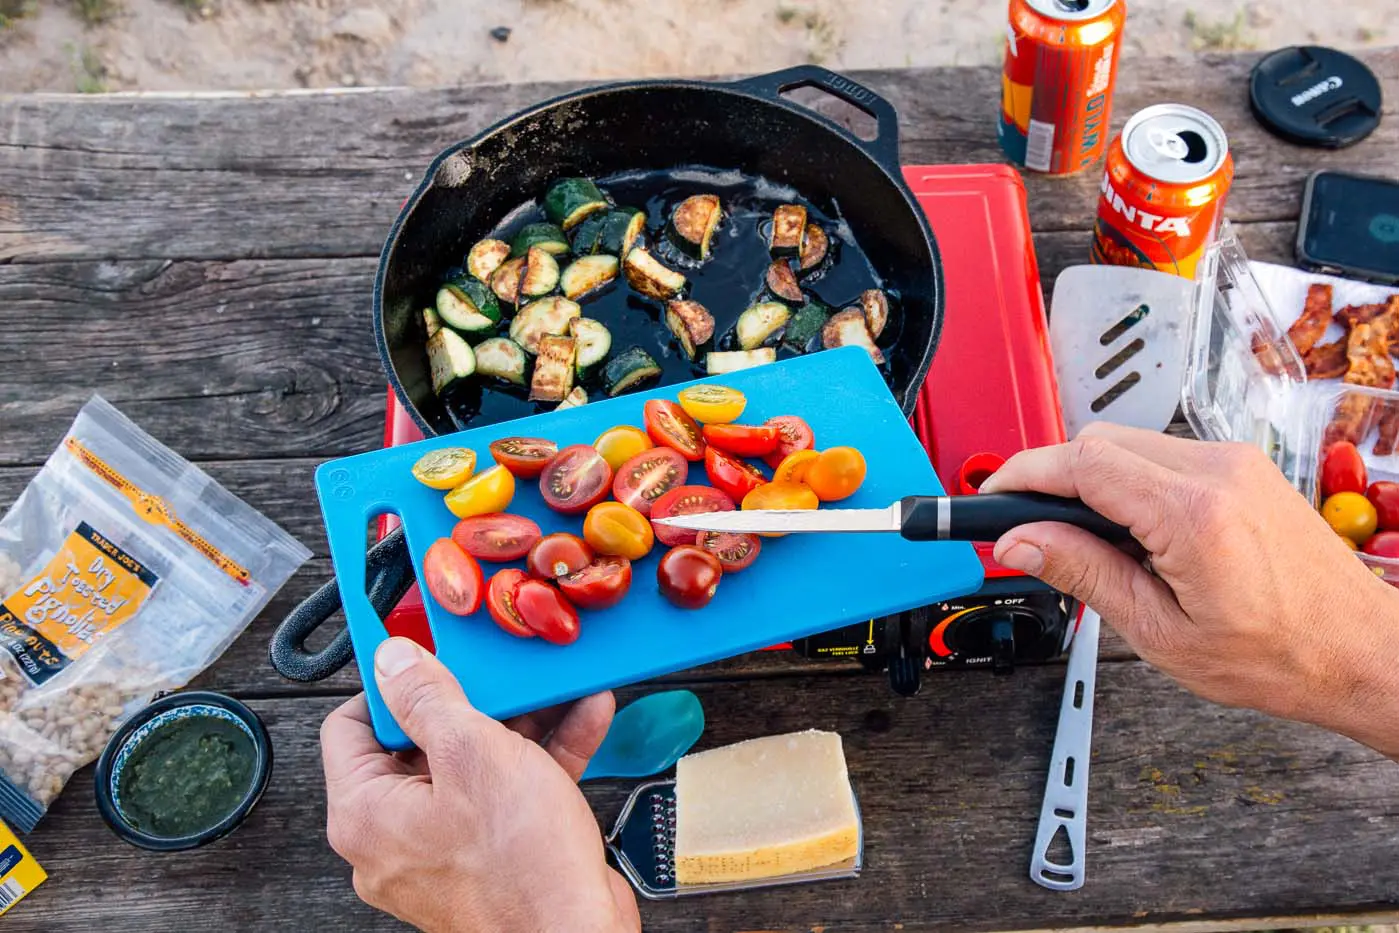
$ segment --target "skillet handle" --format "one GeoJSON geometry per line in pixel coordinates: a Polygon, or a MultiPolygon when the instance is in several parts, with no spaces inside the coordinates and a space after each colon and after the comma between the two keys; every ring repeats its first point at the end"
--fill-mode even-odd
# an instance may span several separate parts
{"type": "MultiPolygon", "coordinates": [[[[353,657],[353,648],[348,628],[342,628],[324,648],[312,653],[305,648],[306,639],[343,606],[337,580],[332,579],[296,607],[277,628],[268,647],[272,666],[285,678],[300,682],[324,680],[346,665],[353,657]]],[[[382,620],[395,607],[416,580],[402,529],[398,528],[374,545],[366,556],[366,568],[370,581],[367,594],[370,603],[382,620]]]]}
{"type": "Polygon", "coordinates": [[[810,111],[833,126],[841,133],[863,149],[886,169],[897,176],[900,170],[898,146],[898,118],[894,107],[886,100],[871,90],[844,76],[817,65],[803,65],[735,82],[735,87],[758,96],[808,110],[803,104],[780,97],[785,92],[801,88],[817,88],[851,105],[874,119],[876,124],[876,137],[870,140],[861,139],[845,127],[815,111],[810,111]]]}

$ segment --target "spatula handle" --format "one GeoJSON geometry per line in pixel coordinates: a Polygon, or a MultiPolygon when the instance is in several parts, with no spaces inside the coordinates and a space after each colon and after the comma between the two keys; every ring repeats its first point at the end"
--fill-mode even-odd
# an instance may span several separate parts
{"type": "Polygon", "coordinates": [[[1111,542],[1124,542],[1132,539],[1129,530],[1103,517],[1078,500],[1035,493],[994,493],[952,497],[909,496],[901,500],[902,512],[901,534],[909,540],[942,540],[984,542],[995,541],[1012,528],[1036,522],[1057,522],[1077,526],[1111,542]]]}

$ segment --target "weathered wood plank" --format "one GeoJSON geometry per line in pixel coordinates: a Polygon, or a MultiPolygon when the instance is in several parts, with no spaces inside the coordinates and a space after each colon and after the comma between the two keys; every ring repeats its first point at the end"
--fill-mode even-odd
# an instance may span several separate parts
{"type": "MultiPolygon", "coordinates": [[[[1108,665],[1101,673],[1091,791],[1088,886],[1070,897],[1033,886],[1026,873],[1058,699],[1058,673],[1045,669],[1002,680],[973,674],[948,675],[918,699],[898,700],[874,680],[831,678],[732,685],[696,684],[709,716],[705,747],[810,726],[841,731],[865,817],[868,868],[858,881],[642,906],[647,931],[856,931],[1003,930],[1203,922],[1250,914],[1285,927],[1317,913],[1399,911],[1399,767],[1337,736],[1195,701],[1140,663],[1108,665]]],[[[279,756],[271,787],[247,826],[222,844],[181,856],[139,857],[106,831],[96,813],[84,771],[29,842],[52,877],[15,915],[52,933],[102,928],[108,930],[338,929],[352,931],[399,928],[355,902],[347,869],[324,844],[322,790],[316,741],[316,726],[336,700],[320,698],[255,703],[271,729],[279,756]]],[[[607,781],[588,790],[602,823],[611,825],[628,784],[607,781]]]]}
{"type": "MultiPolygon", "coordinates": [[[[542,84],[422,90],[387,90],[334,96],[288,95],[194,99],[0,96],[0,262],[84,258],[217,258],[376,256],[397,209],[435,153],[513,112],[569,89],[569,84],[542,84]]],[[[1124,59],[1114,110],[1114,128],[1141,107],[1165,100],[1183,100],[1212,112],[1228,130],[1240,168],[1230,209],[1241,220],[1274,220],[1294,214],[1303,178],[1318,166],[1382,171],[1399,141],[1399,125],[1387,120],[1368,143],[1338,153],[1287,146],[1267,134],[1248,113],[1244,88],[1255,54],[1167,59],[1124,59]]],[[[1000,76],[991,68],[940,68],[856,73],[852,76],[888,97],[899,110],[905,163],[1002,161],[993,130],[1000,76]]],[[[1091,171],[1076,179],[1030,179],[1032,217],[1038,230],[1081,229],[1090,218],[1099,174],[1091,171]]],[[[1378,72],[1392,102],[1399,91],[1399,50],[1381,49],[1359,53],[1378,72]]]]}

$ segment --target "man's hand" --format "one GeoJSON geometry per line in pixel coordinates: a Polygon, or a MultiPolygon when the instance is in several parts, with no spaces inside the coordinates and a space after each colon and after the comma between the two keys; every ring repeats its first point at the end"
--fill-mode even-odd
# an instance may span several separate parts
{"type": "Polygon", "coordinates": [[[354,889],[364,901],[430,933],[449,931],[575,931],[579,933],[641,931],[635,899],[625,879],[607,867],[598,826],[576,782],[607,731],[615,706],[609,693],[500,724],[472,709],[455,678],[438,660],[408,639],[392,638],[381,645],[375,657],[375,677],[387,705],[418,750],[402,754],[388,753],[375,741],[364,696],[358,696],[334,711],[322,725],[321,738],[328,799],[328,836],[331,846],[354,867],[354,889]]]}
{"type": "Polygon", "coordinates": [[[1104,516],[1128,527],[1150,557],[1150,571],[1134,558],[1082,530],[1061,524],[1032,524],[1012,530],[996,544],[995,556],[1002,565],[1027,572],[1093,607],[1144,658],[1202,697],[1325,726],[1399,757],[1399,683],[1391,657],[1399,638],[1399,595],[1364,566],[1260,450],[1247,445],[1197,442],[1134,429],[1099,424],[1090,426],[1072,443],[1017,454],[981,487],[982,492],[1034,491],[1079,499],[1104,516]]]}

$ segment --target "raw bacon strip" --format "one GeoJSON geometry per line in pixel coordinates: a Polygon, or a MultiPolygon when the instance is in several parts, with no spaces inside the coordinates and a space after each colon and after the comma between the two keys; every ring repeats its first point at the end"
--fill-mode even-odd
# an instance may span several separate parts
{"type": "Polygon", "coordinates": [[[1344,378],[1345,383],[1388,389],[1394,386],[1396,375],[1395,366],[1390,358],[1387,328],[1373,324],[1359,324],[1351,331],[1348,339],[1347,354],[1350,364],[1344,378]]]}
{"type": "Polygon", "coordinates": [[[1314,283],[1309,287],[1302,314],[1288,329],[1288,336],[1300,354],[1305,355],[1322,337],[1330,325],[1332,318],[1332,286],[1328,284],[1314,283]]]}
{"type": "Polygon", "coordinates": [[[1374,454],[1378,456],[1388,456],[1394,453],[1396,442],[1399,437],[1399,406],[1387,405],[1380,415],[1378,428],[1379,436],[1373,450],[1374,454]]]}
{"type": "Polygon", "coordinates": [[[1340,340],[1314,346],[1303,358],[1306,373],[1309,379],[1321,379],[1338,378],[1346,375],[1350,365],[1350,361],[1347,355],[1347,340],[1340,340]]]}

